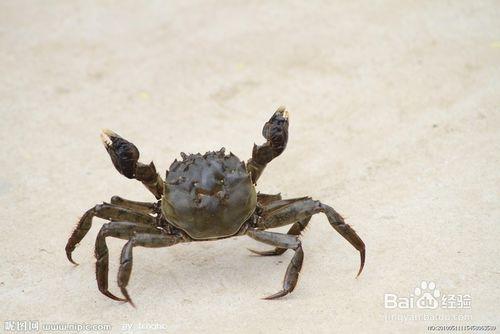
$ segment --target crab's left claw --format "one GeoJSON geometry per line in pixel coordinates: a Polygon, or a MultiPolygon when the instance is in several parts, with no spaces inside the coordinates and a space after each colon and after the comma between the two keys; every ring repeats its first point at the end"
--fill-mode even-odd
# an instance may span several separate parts
{"type": "Polygon", "coordinates": [[[123,175],[130,179],[134,178],[139,157],[139,152],[136,146],[109,129],[103,129],[101,135],[102,141],[116,169],[123,175]]]}

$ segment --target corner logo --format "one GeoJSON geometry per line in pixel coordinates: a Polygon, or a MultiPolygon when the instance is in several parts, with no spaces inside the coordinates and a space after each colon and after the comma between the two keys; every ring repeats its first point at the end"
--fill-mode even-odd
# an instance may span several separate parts
{"type": "Polygon", "coordinates": [[[470,295],[466,294],[455,295],[449,294],[442,294],[440,290],[437,288],[435,283],[431,281],[422,281],[418,287],[416,287],[410,295],[402,297],[395,294],[388,293],[384,294],[384,307],[387,309],[432,309],[443,308],[452,309],[471,308],[471,303],[472,299],[470,295]]]}

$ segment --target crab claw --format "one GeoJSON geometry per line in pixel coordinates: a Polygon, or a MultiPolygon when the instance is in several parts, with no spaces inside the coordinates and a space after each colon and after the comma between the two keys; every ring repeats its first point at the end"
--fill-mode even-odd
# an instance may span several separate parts
{"type": "Polygon", "coordinates": [[[127,178],[134,178],[138,159],[139,159],[139,152],[136,146],[109,129],[103,129],[101,135],[101,139],[107,151],[111,158],[113,164],[118,171],[127,178]]]}
{"type": "Polygon", "coordinates": [[[264,126],[262,132],[263,136],[267,139],[272,149],[274,157],[279,156],[283,152],[286,147],[288,139],[288,128],[289,124],[288,120],[289,116],[288,112],[285,107],[281,106],[277,110],[269,120],[264,126]]]}
{"type": "Polygon", "coordinates": [[[280,107],[265,124],[262,130],[262,134],[267,141],[267,142],[259,146],[254,144],[252,155],[252,160],[261,165],[265,165],[278,156],[285,150],[288,139],[288,113],[284,107],[280,107]]]}

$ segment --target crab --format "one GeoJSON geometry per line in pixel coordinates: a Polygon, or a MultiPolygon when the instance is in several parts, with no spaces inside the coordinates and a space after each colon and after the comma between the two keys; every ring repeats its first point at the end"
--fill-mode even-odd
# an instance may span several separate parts
{"type": "Polygon", "coordinates": [[[273,195],[256,192],[256,184],[267,164],[282,153],[287,145],[289,120],[285,107],[280,107],[265,124],[262,131],[265,143],[253,146],[252,157],[245,163],[232,153],[226,154],[224,148],[203,154],[181,154],[182,160],[175,160],[168,169],[165,182],[157,172],[154,163],[146,164],[139,162],[139,152],[135,145],[110,130],[103,130],[101,138],[115,168],[125,177],[140,181],[156,198],[156,202],[139,202],[113,196],[109,203],[95,205],[84,213],[69,238],[65,249],[68,260],[76,265],[72,257],[72,253],[91,228],[93,218],[98,217],[109,221],[101,227],[95,242],[96,274],[97,286],[101,293],[114,300],[127,302],[134,306],[127,289],[133,263],[133,249],[138,246],[151,248],[166,247],[189,242],[215,240],[244,235],[275,248],[267,251],[249,250],[261,256],[275,256],[283,254],[287,250],[293,250],[294,254],[286,271],[281,290],[263,299],[276,299],[291,293],[296,286],[304,257],[300,236],[314,214],[323,213],[332,227],[360,253],[361,262],[356,278],[362,272],[365,261],[365,244],[351,226],[346,224],[342,216],[328,205],[308,197],[282,199],[280,194],[273,195]],[[116,296],[108,290],[109,257],[106,242],[107,236],[127,240],[122,249],[117,281],[123,297],[116,296]],[[266,230],[292,224],[287,234],[267,231],[266,230]]]}

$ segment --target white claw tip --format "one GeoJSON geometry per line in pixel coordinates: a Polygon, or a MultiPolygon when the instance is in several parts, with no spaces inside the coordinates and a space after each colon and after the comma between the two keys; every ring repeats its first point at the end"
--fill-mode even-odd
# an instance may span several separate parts
{"type": "Polygon", "coordinates": [[[112,144],[112,142],[110,138],[111,135],[114,134],[111,130],[107,129],[103,129],[100,135],[102,141],[105,146],[111,146],[112,144]]]}
{"type": "Polygon", "coordinates": [[[280,106],[277,110],[277,111],[275,112],[280,113],[284,116],[283,117],[288,119],[289,115],[288,111],[287,111],[285,106],[280,106]]]}

